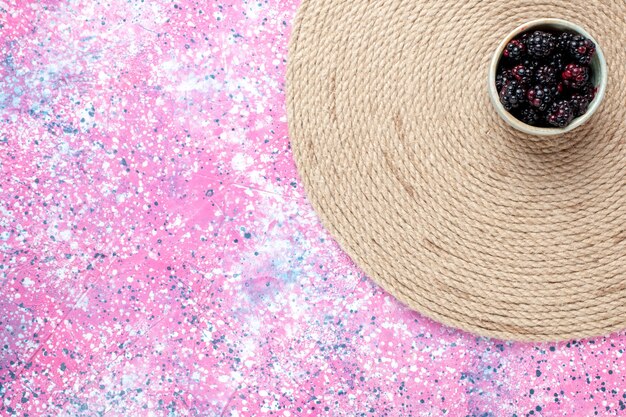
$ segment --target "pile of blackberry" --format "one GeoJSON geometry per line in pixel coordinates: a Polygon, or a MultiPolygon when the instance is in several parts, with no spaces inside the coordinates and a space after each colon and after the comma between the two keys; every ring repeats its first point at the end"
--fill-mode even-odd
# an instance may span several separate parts
{"type": "Polygon", "coordinates": [[[573,119],[584,114],[595,95],[596,91],[591,81],[593,74],[589,65],[596,49],[595,43],[583,36],[568,32],[551,32],[539,30],[525,33],[512,40],[506,45],[499,65],[495,82],[501,102],[504,108],[524,123],[539,127],[564,127],[570,124],[573,119]]]}

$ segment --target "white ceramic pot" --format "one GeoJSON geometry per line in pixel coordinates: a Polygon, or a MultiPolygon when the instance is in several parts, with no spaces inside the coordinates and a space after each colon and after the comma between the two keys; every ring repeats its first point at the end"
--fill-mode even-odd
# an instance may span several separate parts
{"type": "Polygon", "coordinates": [[[607,81],[607,68],[605,59],[599,43],[587,32],[579,26],[571,22],[559,19],[546,18],[528,22],[518,27],[507,35],[502,41],[494,53],[489,70],[488,90],[493,104],[499,115],[510,125],[518,130],[532,135],[545,136],[558,135],[573,130],[588,121],[600,105],[605,93],[607,81]],[[585,114],[575,119],[567,126],[563,128],[536,127],[524,123],[508,112],[501,104],[495,82],[498,66],[504,50],[509,41],[521,34],[530,30],[543,30],[550,29],[556,31],[570,31],[584,36],[594,42],[596,46],[596,52],[590,64],[593,75],[591,80],[597,90],[594,100],[590,104],[585,114]]]}

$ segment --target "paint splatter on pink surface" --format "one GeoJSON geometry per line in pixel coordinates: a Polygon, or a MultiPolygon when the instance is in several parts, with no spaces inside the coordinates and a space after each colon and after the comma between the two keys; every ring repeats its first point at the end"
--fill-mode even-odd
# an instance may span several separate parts
{"type": "Polygon", "coordinates": [[[363,275],[323,229],[305,197],[290,151],[285,112],[284,80],[288,37],[298,1],[173,1],[114,0],[30,1],[0,0],[0,334],[0,414],[26,416],[288,416],[311,415],[346,416],[557,416],[626,415],[625,347],[626,332],[592,340],[553,344],[523,344],[484,339],[439,325],[402,306],[363,275]]]}

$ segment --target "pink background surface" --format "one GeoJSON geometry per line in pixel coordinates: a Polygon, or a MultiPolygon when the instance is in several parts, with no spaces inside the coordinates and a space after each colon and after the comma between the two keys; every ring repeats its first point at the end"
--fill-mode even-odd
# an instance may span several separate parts
{"type": "Polygon", "coordinates": [[[598,339],[554,344],[524,344],[485,339],[439,325],[402,306],[363,275],[322,228],[303,191],[290,151],[285,111],[284,81],[288,38],[298,1],[93,1],[4,1],[0,1],[0,284],[0,414],[26,416],[253,416],[257,415],[402,416],[557,416],[626,415],[625,332],[598,339]]]}

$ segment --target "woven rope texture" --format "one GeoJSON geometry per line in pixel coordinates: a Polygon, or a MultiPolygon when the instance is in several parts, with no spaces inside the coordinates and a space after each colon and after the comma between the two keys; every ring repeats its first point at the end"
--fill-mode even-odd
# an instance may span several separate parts
{"type": "Polygon", "coordinates": [[[412,0],[304,0],[298,13],[291,39],[287,79],[289,124],[294,155],[309,198],[327,228],[358,265],[381,286],[410,307],[438,321],[482,335],[515,340],[556,340],[601,335],[626,327],[626,1],[568,0],[503,2],[490,0],[440,1],[412,0]],[[563,136],[544,138],[528,136],[507,126],[496,113],[487,94],[487,70],[492,53],[507,33],[522,23],[544,17],[563,18],[585,27],[599,42],[607,59],[609,78],[606,96],[598,111],[587,124],[563,136]]]}

